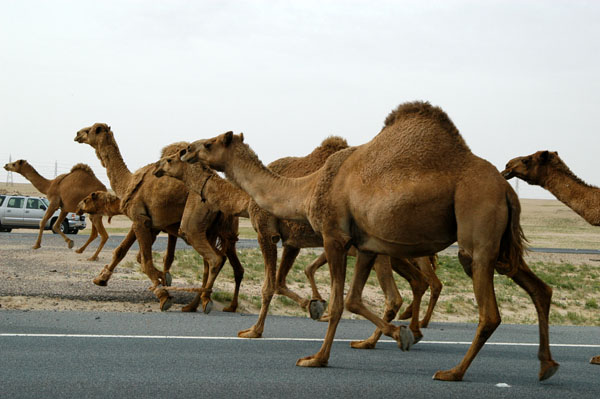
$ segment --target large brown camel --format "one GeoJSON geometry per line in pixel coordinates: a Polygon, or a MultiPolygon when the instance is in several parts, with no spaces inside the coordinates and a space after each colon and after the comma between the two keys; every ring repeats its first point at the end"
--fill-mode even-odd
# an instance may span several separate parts
{"type": "MultiPolygon", "coordinates": [[[[419,269],[423,275],[430,289],[430,299],[427,311],[424,317],[419,323],[420,328],[427,328],[433,313],[436,304],[442,289],[443,285],[437,276],[435,272],[437,268],[437,256],[425,256],[406,260],[419,269]]],[[[318,269],[327,263],[326,254],[323,252],[310,264],[305,269],[305,273],[311,286],[313,299],[323,300],[318,289],[315,279],[315,274],[318,269]]],[[[404,320],[412,318],[412,304],[409,304],[403,313],[397,319],[404,320]]],[[[347,254],[349,256],[356,256],[356,247],[351,247],[347,254]]],[[[323,321],[327,321],[329,316],[322,318],[323,321]]]]}
{"type": "MultiPolygon", "coordinates": [[[[199,194],[214,211],[238,215],[247,215],[249,209],[252,223],[259,237],[258,241],[265,260],[265,281],[263,287],[261,309],[257,323],[249,329],[240,331],[237,336],[248,338],[260,338],[264,330],[264,324],[272,296],[276,293],[287,296],[309,311],[313,319],[318,319],[322,316],[324,309],[322,298],[310,300],[304,299],[287,287],[286,278],[301,248],[323,246],[321,235],[314,232],[308,223],[282,220],[259,208],[245,192],[220,177],[210,169],[200,162],[193,166],[180,160],[177,156],[169,156],[161,159],[157,164],[155,175],[159,176],[166,175],[182,180],[190,190],[199,194]],[[280,238],[284,239],[281,264],[275,276],[277,257],[276,243],[280,238]]],[[[275,169],[297,174],[303,170],[317,169],[316,163],[322,165],[328,156],[343,147],[347,147],[345,140],[337,137],[329,137],[307,157],[289,157],[273,162],[275,169]]],[[[377,276],[386,298],[385,320],[392,321],[402,304],[402,300],[392,275],[392,266],[388,259],[382,259],[374,265],[377,276]]],[[[409,281],[415,298],[414,306],[419,307],[421,298],[426,288],[425,279],[416,267],[410,264],[399,273],[409,281]]],[[[368,340],[351,342],[352,347],[368,349],[373,348],[382,333],[377,330],[368,340]]],[[[417,339],[422,338],[417,315],[411,321],[410,328],[417,339]]]]}
{"type": "MultiPolygon", "coordinates": [[[[561,159],[556,152],[546,151],[537,152],[528,156],[518,157],[510,160],[502,174],[506,179],[517,177],[533,185],[538,185],[551,192],[556,198],[574,211],[593,226],[600,226],[600,188],[587,184],[574,174],[561,159]]],[[[589,363],[600,365],[600,356],[594,356],[589,363]]]]}
{"type": "MultiPolygon", "coordinates": [[[[96,154],[105,168],[113,190],[121,200],[121,209],[132,221],[132,229],[114,253],[111,265],[104,268],[110,273],[127,252],[135,240],[139,242],[143,272],[149,277],[153,284],[151,288],[159,299],[161,310],[167,310],[172,304],[171,296],[164,287],[167,282],[165,272],[157,270],[153,264],[151,248],[154,239],[160,230],[166,231],[169,235],[183,237],[203,258],[205,270],[202,288],[193,301],[181,310],[188,312],[196,310],[201,302],[205,314],[212,310],[211,291],[217,276],[228,258],[234,271],[235,289],[231,303],[223,311],[235,311],[238,303],[239,289],[243,276],[243,268],[237,257],[235,246],[237,240],[238,222],[236,218],[211,214],[198,194],[190,193],[179,180],[167,177],[159,179],[153,175],[154,164],[147,165],[134,173],[130,171],[125,163],[109,126],[98,122],[92,126],[81,129],[76,136],[75,141],[88,144],[96,150],[96,154]],[[215,245],[219,240],[220,248],[215,245]]],[[[176,152],[184,143],[176,143],[163,149],[162,157],[176,152]]]]}
{"type": "MultiPolygon", "coordinates": [[[[58,208],[62,209],[52,228],[55,233],[59,233],[65,241],[70,249],[75,243],[60,230],[60,226],[69,212],[76,212],[78,203],[87,195],[95,191],[106,191],[106,187],[98,180],[90,167],[82,163],[74,165],[69,173],[62,174],[51,180],[44,178],[25,160],[19,160],[4,165],[4,169],[21,174],[31,182],[37,190],[46,195],[49,201],[49,205],[41,222],[38,237],[32,249],[40,248],[45,225],[58,208]]],[[[102,223],[102,215],[90,213],[89,218],[92,223],[92,230],[88,239],[85,244],[74,252],[81,254],[100,233],[101,241],[96,251],[88,260],[93,261],[97,259],[99,253],[108,239],[108,235],[102,223]]]]}
{"type": "Polygon", "coordinates": [[[523,234],[519,223],[520,205],[515,192],[493,165],[472,153],[445,112],[424,102],[404,103],[389,114],[380,133],[367,144],[340,151],[330,156],[320,170],[303,178],[286,178],[274,173],[264,166],[240,135],[228,132],[214,138],[193,142],[181,158],[187,162],[197,158],[206,162],[210,167],[220,171],[251,195],[259,206],[279,217],[297,220],[308,220],[315,231],[321,232],[332,278],[331,314],[324,342],[317,354],[297,360],[299,366],[318,367],[327,365],[336,329],[342,313],[347,250],[352,244],[358,248],[358,254],[351,286],[346,299],[346,308],[369,319],[386,335],[394,338],[401,346],[412,334],[403,326],[395,326],[379,318],[365,307],[361,297],[363,288],[377,254],[389,255],[393,264],[398,258],[433,255],[458,240],[460,261],[472,281],[479,312],[479,324],[473,341],[462,361],[452,369],[435,372],[434,379],[453,381],[461,380],[471,362],[500,323],[500,316],[494,292],[494,271],[508,275],[530,295],[538,313],[540,341],[538,356],[540,363],[539,380],[548,379],[560,366],[552,359],[549,346],[548,319],[552,290],[531,271],[523,259],[523,234]]]}

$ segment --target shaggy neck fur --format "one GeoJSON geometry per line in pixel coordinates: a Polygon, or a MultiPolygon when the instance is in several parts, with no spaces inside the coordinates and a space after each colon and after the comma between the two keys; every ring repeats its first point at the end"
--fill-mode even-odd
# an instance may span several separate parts
{"type": "Polygon", "coordinates": [[[600,226],[600,189],[596,187],[588,185],[570,171],[570,169],[561,161],[555,165],[548,165],[547,174],[538,184],[552,193],[561,201],[582,217],[589,223],[595,226],[600,226]]]}
{"type": "Polygon", "coordinates": [[[51,184],[52,180],[49,180],[40,175],[31,165],[27,163],[23,163],[19,172],[22,175],[32,183],[37,190],[46,195],[51,184]]]}
{"type": "Polygon", "coordinates": [[[304,221],[307,220],[307,204],[316,183],[316,175],[312,174],[306,177],[292,179],[280,176],[265,167],[248,145],[238,141],[233,141],[230,150],[231,155],[225,165],[224,170],[226,176],[250,195],[260,207],[280,218],[304,221]]]}

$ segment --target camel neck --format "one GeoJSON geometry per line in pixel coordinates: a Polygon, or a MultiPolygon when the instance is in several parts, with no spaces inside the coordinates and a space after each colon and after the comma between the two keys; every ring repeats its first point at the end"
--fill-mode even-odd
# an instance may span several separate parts
{"type": "Polygon", "coordinates": [[[302,178],[287,178],[276,174],[266,167],[244,143],[235,143],[233,153],[226,164],[224,172],[228,178],[240,187],[252,197],[258,206],[280,218],[303,221],[307,220],[308,207],[307,201],[314,188],[317,176],[313,174],[302,178]]]}
{"type": "Polygon", "coordinates": [[[560,170],[555,172],[543,182],[542,186],[556,196],[557,199],[565,204],[582,217],[589,223],[595,226],[600,226],[600,190],[599,188],[588,185],[572,174],[560,170]]]}
{"type": "Polygon", "coordinates": [[[118,146],[114,143],[97,150],[97,155],[102,162],[106,169],[109,180],[112,188],[118,197],[122,198],[126,193],[132,177],[132,174],[125,163],[120,153],[118,146]]]}
{"type": "Polygon", "coordinates": [[[24,177],[30,181],[37,190],[46,195],[51,184],[52,180],[49,180],[40,175],[31,165],[28,164],[22,168],[21,173],[24,177]]]}

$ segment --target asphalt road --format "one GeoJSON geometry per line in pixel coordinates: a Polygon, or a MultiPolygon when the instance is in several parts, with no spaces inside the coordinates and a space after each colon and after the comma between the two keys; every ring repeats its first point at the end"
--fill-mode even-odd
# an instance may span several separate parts
{"type": "Polygon", "coordinates": [[[556,375],[544,382],[536,381],[539,363],[536,357],[538,335],[536,326],[501,325],[470,367],[463,382],[441,382],[430,379],[437,369],[453,367],[462,358],[474,334],[475,324],[434,323],[424,331],[426,337],[408,352],[402,352],[387,338],[371,351],[350,349],[348,340],[364,338],[372,333],[372,326],[368,321],[344,320],[340,323],[328,368],[311,369],[295,367],[296,358],[315,353],[320,346],[327,325],[304,318],[269,316],[263,340],[235,339],[237,331],[253,324],[257,316],[216,312],[210,314],[154,313],[30,312],[0,310],[0,396],[9,398],[190,397],[230,398],[263,397],[365,397],[514,398],[597,398],[600,394],[600,367],[588,364],[590,356],[600,354],[600,336],[598,327],[551,327],[552,356],[562,365],[556,375]]]}

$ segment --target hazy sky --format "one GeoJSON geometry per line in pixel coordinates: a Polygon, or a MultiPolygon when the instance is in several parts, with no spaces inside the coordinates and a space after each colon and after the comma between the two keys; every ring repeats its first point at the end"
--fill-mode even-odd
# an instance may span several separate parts
{"type": "MultiPolygon", "coordinates": [[[[48,177],[53,177],[55,161],[61,174],[80,161],[90,164],[102,181],[109,182],[91,147],[73,142],[76,131],[97,121],[110,124],[127,165],[133,170],[158,159],[160,149],[170,142],[211,137],[228,130],[242,133],[265,164],[283,156],[307,154],[328,135],[341,135],[352,145],[365,143],[378,133],[388,112],[402,102],[425,99],[446,110],[474,152],[502,169],[508,159],[543,149],[555,150],[579,177],[592,184],[600,186],[600,1],[211,1],[0,1],[0,163],[23,158],[48,177]]],[[[542,190],[520,183],[520,196],[549,198],[542,190]]]]}

